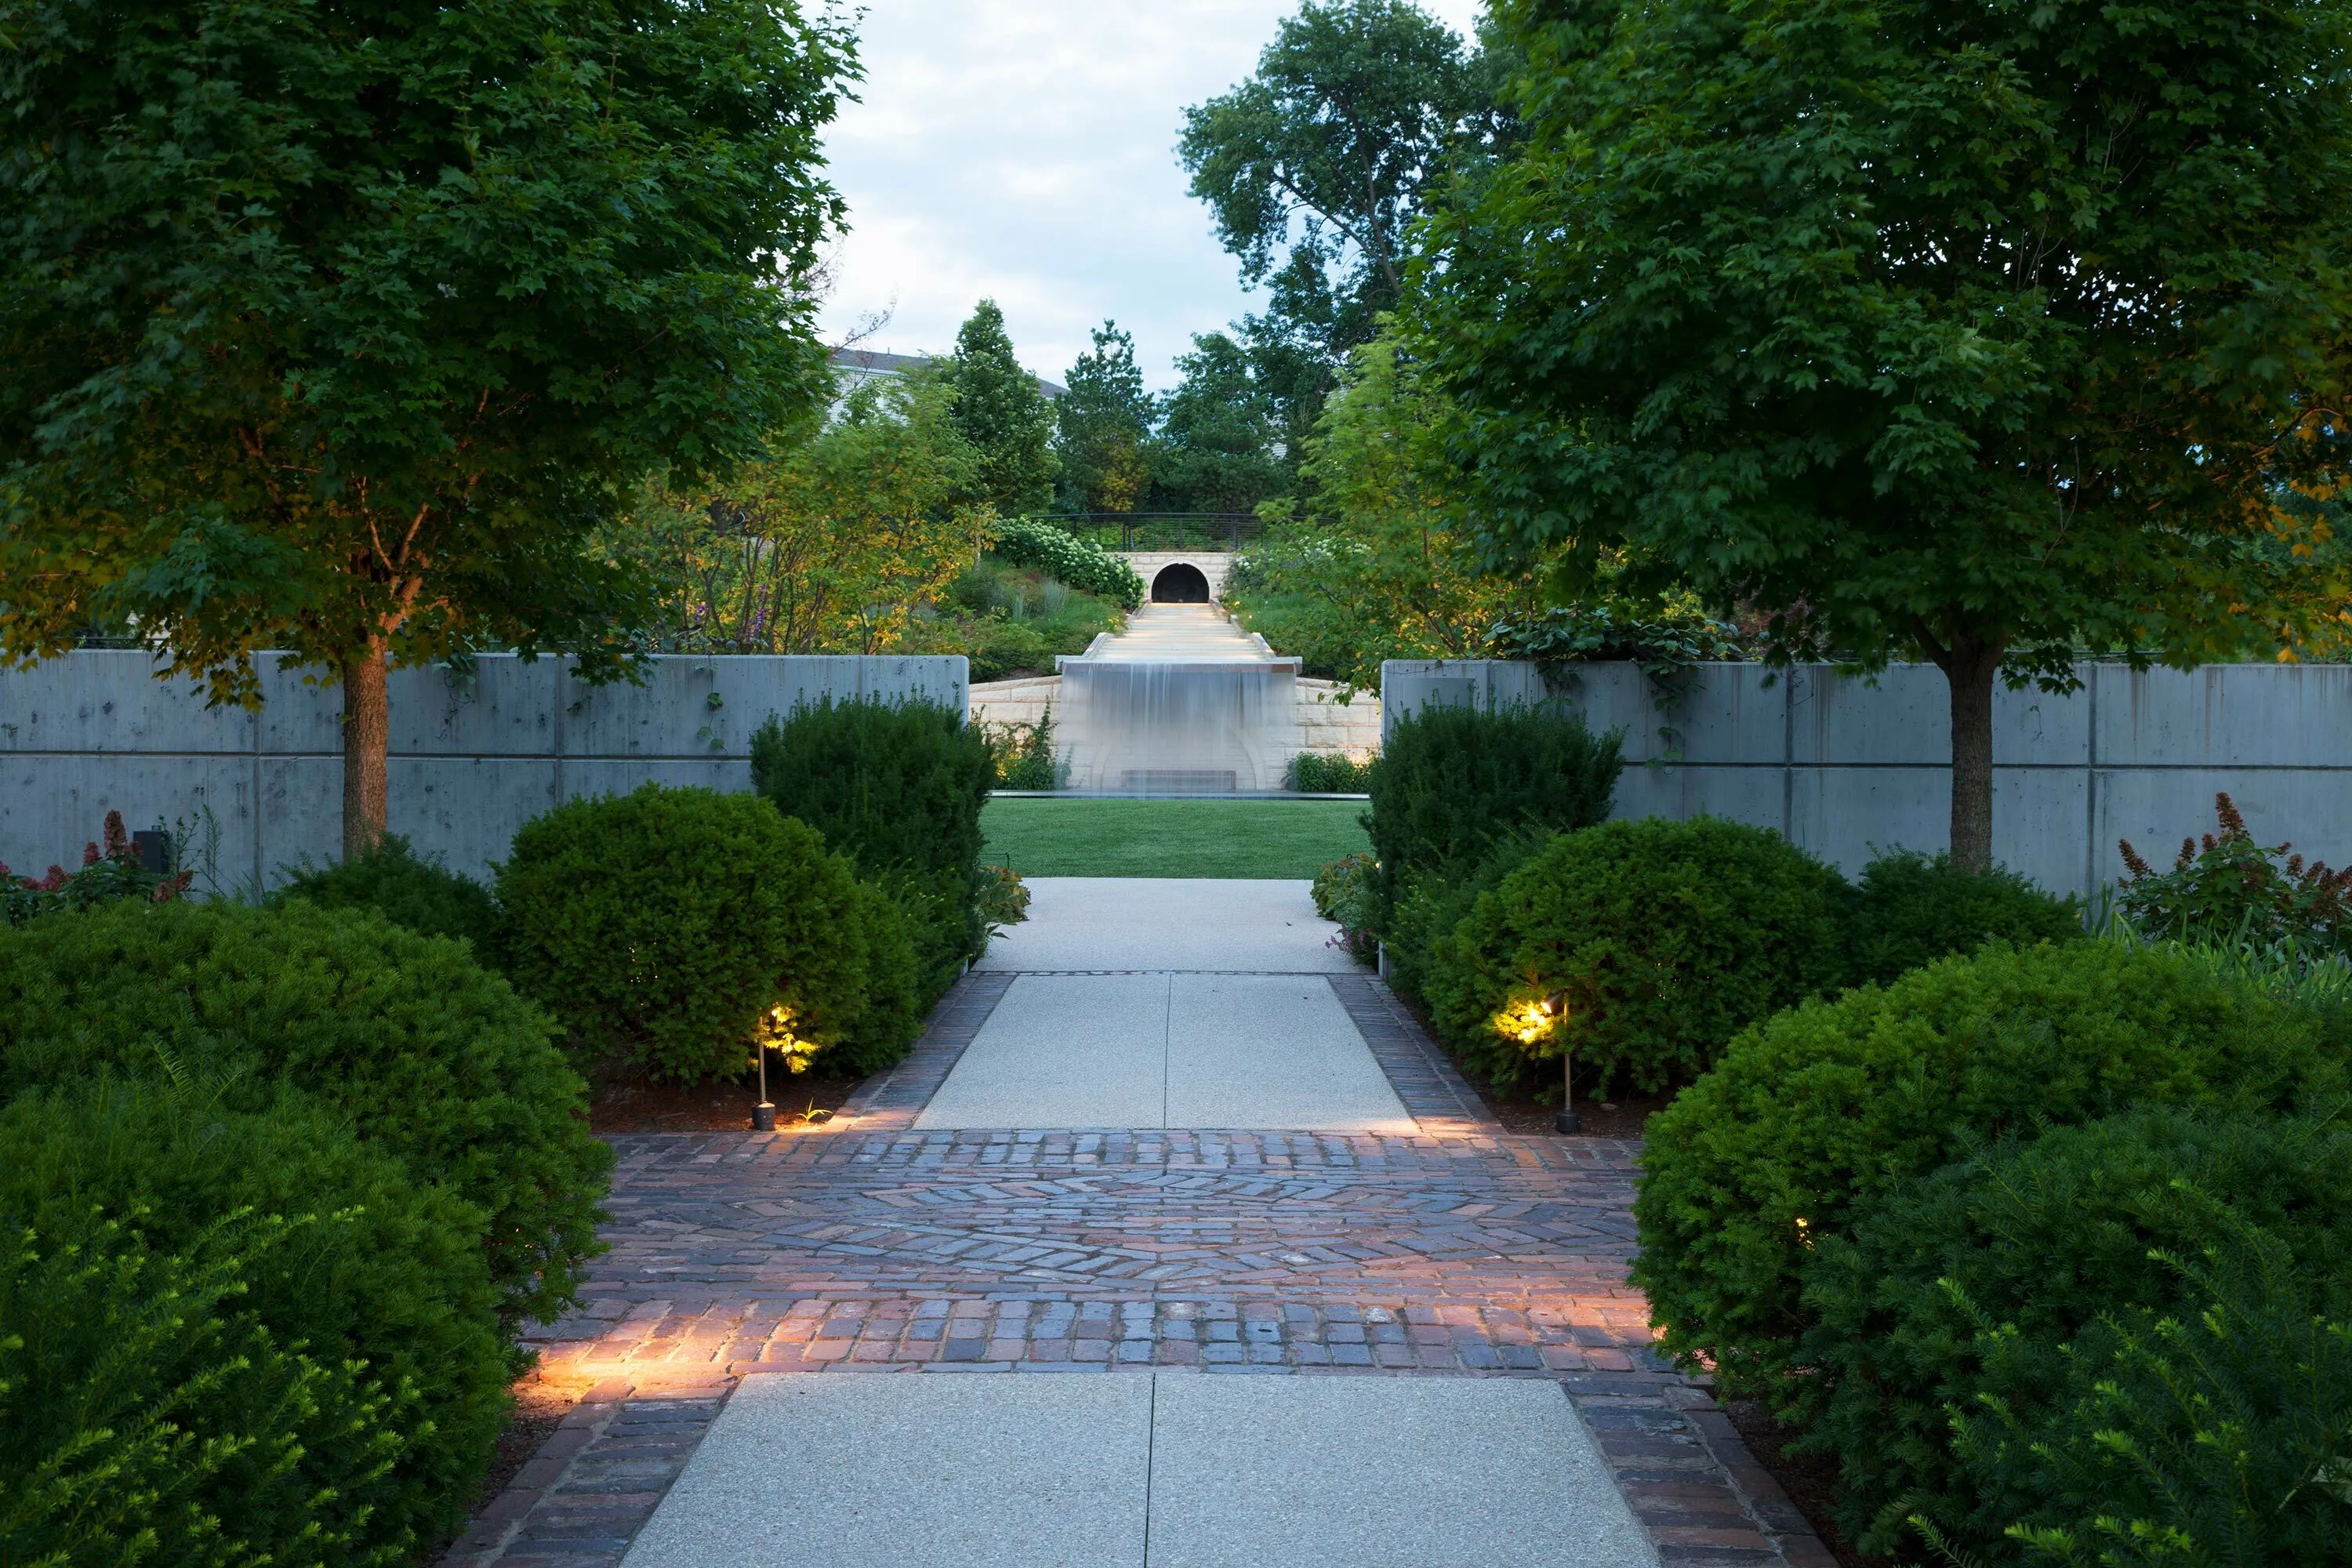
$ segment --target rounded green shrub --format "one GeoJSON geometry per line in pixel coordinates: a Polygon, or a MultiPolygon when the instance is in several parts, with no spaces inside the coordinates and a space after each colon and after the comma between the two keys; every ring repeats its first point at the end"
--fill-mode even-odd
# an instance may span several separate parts
{"type": "Polygon", "coordinates": [[[297,900],[270,911],[222,903],[123,904],[0,932],[0,1094],[68,1082],[110,1064],[142,1074],[158,1071],[164,1051],[203,1070],[247,1076],[233,1096],[253,1093],[281,1077],[350,1117],[358,1134],[404,1161],[416,1181],[448,1187],[489,1215],[484,1244],[509,1326],[526,1315],[550,1322],[573,1300],[585,1262],[600,1249],[594,1232],[613,1155],[586,1128],[586,1086],[551,1040],[549,1020],[456,942],[415,934],[367,911],[328,911],[297,900]]]}
{"type": "Polygon", "coordinates": [[[2195,1307],[2193,1284],[2161,1255],[2194,1258],[2223,1231],[2250,1223],[2283,1243],[2303,1270],[2352,1271],[2352,1130],[2331,1120],[2255,1115],[2202,1117],[2176,1107],[2154,1107],[1996,1146],[1897,1189],[1860,1212],[1849,1235],[1822,1237],[1804,1271],[1804,1300],[1813,1318],[1802,1339],[1811,1444],[1838,1457],[1842,1524],[1864,1552],[1886,1556],[1921,1543],[1907,1521],[1916,1513],[1975,1560],[1992,1563],[2016,1554],[2002,1531],[2034,1507],[2032,1488],[2013,1461],[1986,1469],[1955,1449],[1952,1412],[1984,1413],[1990,1398],[2025,1427],[2055,1417],[2070,1394],[2073,1344],[2104,1316],[2137,1311],[2176,1316],[2195,1307]]]}
{"type": "Polygon", "coordinates": [[[995,553],[1006,561],[1040,569],[1063,584],[1101,595],[1126,610],[1133,611],[1140,605],[1147,589],[1130,563],[1049,522],[1028,519],[1007,519],[997,522],[995,553]]]}
{"type": "MultiPolygon", "coordinates": [[[[248,1213],[265,1222],[238,1255],[238,1293],[224,1304],[268,1333],[270,1343],[334,1371],[310,1393],[335,1401],[351,1431],[320,1430],[320,1447],[295,1456],[290,1476],[246,1475],[265,1498],[346,1486],[355,1495],[327,1500],[331,1521],[356,1503],[370,1510],[359,1528],[369,1544],[404,1546],[411,1556],[467,1517],[507,1413],[513,1373],[481,1244],[484,1213],[446,1187],[416,1183],[388,1151],[352,1137],[348,1121],[299,1091],[277,1086],[250,1110],[226,1109],[223,1085],[181,1065],[182,1084],[104,1078],[17,1097],[0,1114],[0,1237],[65,1242],[87,1235],[93,1220],[116,1220],[149,1251],[203,1258],[217,1229],[248,1213]]],[[[189,1390],[178,1409],[124,1405],[123,1419],[166,1418],[210,1436],[255,1420],[247,1384],[189,1390]]],[[[89,1390],[90,1380],[134,1375],[103,1363],[121,1348],[99,1346],[100,1364],[70,1360],[73,1330],[30,1323],[27,1342],[58,1354],[39,1381],[46,1390],[89,1390]]],[[[55,1433],[75,1412],[26,1408],[27,1429],[55,1433]]],[[[274,1528],[299,1524],[300,1506],[274,1528]]]]}
{"type": "Polygon", "coordinates": [[[323,909],[372,909],[400,927],[421,933],[467,941],[480,962],[495,963],[498,910],[489,889],[482,884],[415,855],[404,837],[388,834],[365,854],[322,867],[302,866],[270,900],[275,905],[298,897],[323,909]]]}
{"type": "Polygon", "coordinates": [[[929,701],[827,700],[765,722],[751,741],[753,786],[783,814],[815,827],[831,848],[850,858],[865,875],[911,878],[925,896],[907,901],[917,942],[923,1005],[928,1006],[986,946],[987,931],[978,910],[983,841],[980,819],[993,779],[996,757],[987,734],[958,710],[929,701]]]}
{"type": "Polygon", "coordinates": [[[1770,831],[1717,819],[1649,820],[1613,822],[1560,836],[1499,882],[1437,946],[1423,989],[1442,1035],[1465,1060],[1501,1084],[1557,1077],[1561,1049],[1599,1077],[1653,1091],[1706,1070],[1739,1029],[1773,1012],[1835,986],[1843,971],[1843,879],[1770,831]],[[1554,997],[1549,1017],[1528,1010],[1554,997]]]}
{"type": "Polygon", "coordinates": [[[2178,954],[2097,941],[2018,950],[1998,944],[1909,973],[1886,988],[1864,987],[1780,1014],[1740,1036],[1717,1066],[1648,1122],[1635,1209],[1641,1247],[1633,1270],[1675,1355],[1708,1358],[1726,1386],[1791,1397],[1790,1370],[1812,1315],[1800,1298],[1803,1265],[1822,1237],[1845,1234],[1857,1208],[1989,1141],[2114,1115],[2140,1102],[2273,1110],[2345,1085],[2344,1063],[2326,1044],[2318,1019],[2209,973],[2178,954]]]}
{"type": "Polygon", "coordinates": [[[625,1059],[657,1078],[689,1081],[743,1070],[762,1021],[780,1005],[791,1012],[795,1034],[824,1049],[854,1036],[867,1001],[866,944],[856,870],[808,825],[783,816],[759,795],[646,784],[628,795],[575,800],[528,822],[517,835],[498,881],[513,983],[554,1015],[583,1059],[625,1059]]]}
{"type": "Polygon", "coordinates": [[[1948,853],[1930,857],[1916,851],[1899,851],[1876,858],[1864,869],[1854,902],[1849,984],[1888,983],[1902,973],[1948,955],[1969,952],[1996,938],[2021,947],[2042,941],[2063,942],[2085,937],[2079,900],[2050,895],[2021,876],[2001,868],[1970,872],[1954,864],[1948,853]]]}
{"type": "MultiPolygon", "coordinates": [[[[1439,949],[1476,907],[1481,898],[1495,891],[1507,877],[1548,847],[1558,835],[1549,828],[1529,825],[1502,833],[1470,859],[1408,872],[1396,879],[1397,893],[1381,943],[1388,954],[1388,982],[1396,992],[1427,1005],[1431,981],[1440,966],[1439,949]]],[[[1374,868],[1370,899],[1377,899],[1378,868],[1374,868]]]]}
{"type": "Polygon", "coordinates": [[[1407,879],[1435,873],[1445,877],[1476,864],[1499,839],[1526,830],[1571,831],[1604,821],[1622,764],[1621,735],[1593,736],[1575,713],[1544,705],[1488,710],[1468,708],[1425,708],[1398,716],[1368,776],[1370,839],[1379,865],[1380,934],[1384,937],[1407,879]]]}

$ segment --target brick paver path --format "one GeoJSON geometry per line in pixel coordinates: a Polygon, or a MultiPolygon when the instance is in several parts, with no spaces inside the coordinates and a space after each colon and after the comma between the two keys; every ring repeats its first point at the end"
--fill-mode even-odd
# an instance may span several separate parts
{"type": "Polygon", "coordinates": [[[797,1370],[1024,1373],[1141,1370],[1343,1375],[1481,1375],[1554,1379],[1573,1396],[1666,1563],[1681,1568],[1832,1561],[1706,1395],[1651,1355],[1644,1302],[1626,1282],[1633,1143],[1503,1134],[1376,981],[1342,975],[1332,981],[1424,1131],[1412,1138],[1229,1131],[914,1131],[907,1126],[1010,978],[975,974],[942,1007],[922,1047],[832,1128],[791,1133],[621,1137],[608,1238],[581,1312],[540,1341],[544,1375],[591,1385],[562,1431],[446,1561],[572,1567],[616,1563],[738,1377],[797,1370]]]}

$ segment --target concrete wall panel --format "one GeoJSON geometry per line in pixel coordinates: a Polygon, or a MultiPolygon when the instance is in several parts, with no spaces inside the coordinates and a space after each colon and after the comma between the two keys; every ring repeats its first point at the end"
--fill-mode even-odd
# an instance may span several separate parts
{"type": "MultiPolygon", "coordinates": [[[[2288,842],[2335,865],[2352,861],[2352,667],[2230,666],[2186,672],[2079,666],[2083,689],[2064,695],[1997,689],[1995,702],[1995,858],[2052,889],[2092,895],[2122,873],[2114,840],[2129,836],[2149,858],[2168,864],[2182,835],[2210,829],[2214,791],[2229,789],[2264,843],[2288,842]]],[[[1617,816],[1722,816],[1787,829],[1795,842],[1853,871],[1885,847],[1939,851],[1948,845],[1948,695],[1941,672],[1929,666],[1894,666],[1871,683],[1815,666],[1773,674],[1756,666],[1702,665],[1685,704],[1660,714],[1638,672],[1624,666],[1585,667],[1563,683],[1591,725],[1626,729],[1629,764],[1618,791],[1617,816]]],[[[1528,665],[1395,660],[1383,668],[1387,714],[1436,697],[1486,705],[1540,679],[1528,665]]]]}
{"type": "MultiPolygon", "coordinates": [[[[969,676],[961,657],[656,658],[645,686],[592,689],[568,673],[562,661],[493,655],[457,673],[437,666],[390,673],[389,827],[457,870],[478,876],[503,855],[516,828],[562,797],[625,792],[649,779],[739,791],[749,787],[748,738],[767,716],[819,698],[926,696],[964,712],[969,676]]],[[[111,806],[135,829],[211,807],[221,826],[220,877],[226,885],[280,882],[285,866],[332,859],[341,845],[341,694],[265,654],[260,662],[266,704],[259,713],[208,710],[187,682],[158,683],[143,652],[94,649],[0,676],[0,860],[37,876],[52,861],[73,865],[111,806]]]]}

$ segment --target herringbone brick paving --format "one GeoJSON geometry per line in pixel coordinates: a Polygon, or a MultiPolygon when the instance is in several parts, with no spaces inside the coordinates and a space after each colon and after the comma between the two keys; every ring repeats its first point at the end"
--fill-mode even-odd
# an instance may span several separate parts
{"type": "MultiPolygon", "coordinates": [[[[1549,1378],[1569,1389],[1667,1563],[1688,1568],[1831,1561],[1777,1487],[1753,1464],[1710,1398],[1650,1354],[1646,1305],[1629,1283],[1633,1142],[1504,1135],[1377,982],[1340,975],[1334,984],[1366,1034],[1388,1033],[1379,1055],[1426,1132],[1412,1138],[1208,1131],[907,1131],[908,1093],[871,1096],[833,1127],[807,1131],[621,1137],[607,1240],[579,1312],[539,1339],[543,1375],[595,1385],[538,1461],[446,1560],[452,1564],[616,1563],[739,1376],[800,1370],[873,1373],[1448,1374],[1549,1378]]],[[[984,998],[966,990],[943,1005],[918,1078],[934,1088],[1003,987],[994,977],[984,998]]]]}

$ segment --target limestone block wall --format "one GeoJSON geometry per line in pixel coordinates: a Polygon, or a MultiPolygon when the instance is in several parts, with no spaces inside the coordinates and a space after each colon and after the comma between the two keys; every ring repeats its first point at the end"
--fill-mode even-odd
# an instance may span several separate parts
{"type": "MultiPolygon", "coordinates": [[[[2095,894],[2124,875],[2116,842],[2127,837],[2150,859],[2168,865],[2183,836],[2211,829],[2215,792],[2230,792],[2262,843],[2291,842],[2306,856],[2340,866],[2352,859],[2352,666],[2212,666],[2185,672],[2085,662],[2080,689],[2067,696],[1997,689],[1995,700],[1995,858],[2049,889],[2095,894]]],[[[1851,872],[1884,848],[1947,848],[1949,805],[1948,686],[1932,665],[1897,665],[1870,681],[1811,665],[1777,673],[1748,663],[1702,665],[1685,704],[1661,713],[1639,668],[1627,663],[1583,666],[1555,688],[1530,664],[1499,661],[1391,661],[1382,667],[1385,723],[1430,703],[1491,706],[1559,697],[1598,729],[1622,728],[1628,762],[1615,797],[1619,816],[1715,815],[1769,826],[1851,872]]]]}
{"type": "Polygon", "coordinates": [[[1223,585],[1234,558],[1231,552],[1208,550],[1194,551],[1114,552],[1129,563],[1142,579],[1147,594],[1159,573],[1167,566],[1180,562],[1192,564],[1202,572],[1208,584],[1211,602],[1222,602],[1223,585]]]}
{"type": "MultiPolygon", "coordinates": [[[[572,675],[568,660],[486,656],[467,674],[438,667],[394,671],[390,677],[389,827],[458,870],[476,875],[502,856],[520,823],[569,797],[625,792],[646,781],[739,790],[750,786],[749,738],[765,719],[825,697],[928,698],[962,711],[968,700],[967,661],[961,656],[907,658],[803,657],[656,658],[640,685],[593,687],[572,675]]],[[[35,875],[53,861],[70,865],[112,808],[136,829],[209,809],[219,826],[222,881],[274,885],[286,864],[338,851],[341,780],[340,692],[264,654],[260,710],[209,709],[189,682],[155,680],[147,654],[89,649],[0,676],[0,861],[35,875]]]]}

